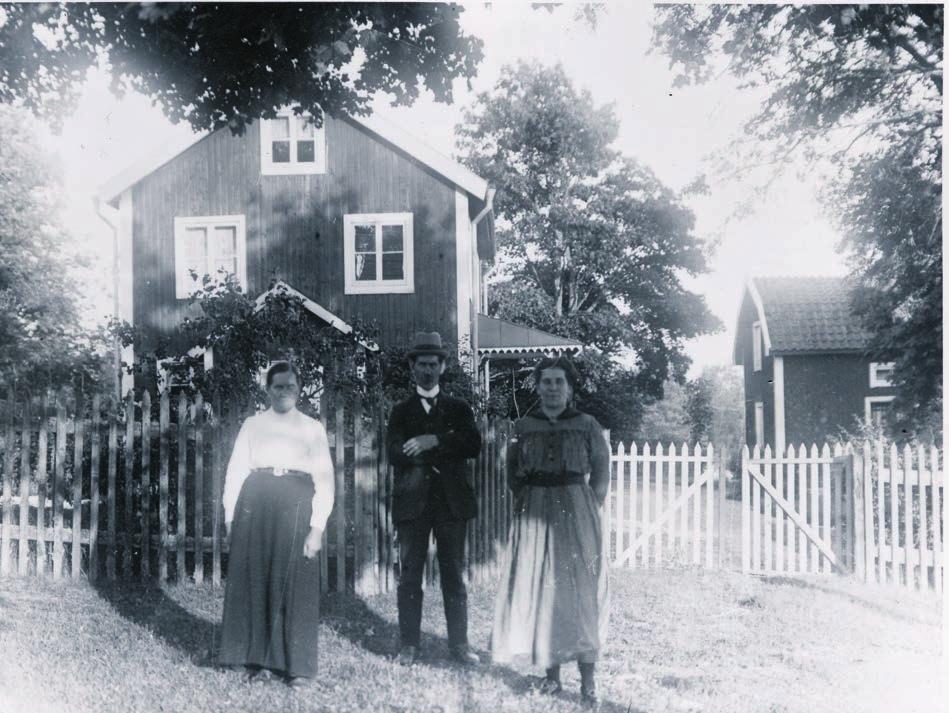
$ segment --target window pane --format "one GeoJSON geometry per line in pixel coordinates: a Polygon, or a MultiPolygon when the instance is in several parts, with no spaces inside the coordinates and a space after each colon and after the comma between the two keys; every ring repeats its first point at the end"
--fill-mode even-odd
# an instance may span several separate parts
{"type": "Polygon", "coordinates": [[[314,136],[314,126],[310,123],[306,117],[295,116],[296,128],[297,137],[310,137],[314,136]]]}
{"type": "Polygon", "coordinates": [[[382,240],[383,252],[401,252],[403,249],[403,225],[384,225],[382,228],[382,240]]]}
{"type": "Polygon", "coordinates": [[[207,257],[207,232],[205,227],[187,227],[186,232],[185,246],[186,252],[185,260],[188,269],[194,269],[199,275],[203,275],[206,269],[207,257]]]}
{"type": "Polygon", "coordinates": [[[311,163],[315,161],[315,142],[310,140],[311,141],[297,141],[297,161],[301,163],[311,163]]]}
{"type": "Polygon", "coordinates": [[[275,163],[289,163],[290,159],[290,141],[272,141],[272,161],[275,163]]]}
{"type": "Polygon", "coordinates": [[[218,258],[223,258],[230,259],[236,257],[237,252],[236,239],[236,226],[220,226],[214,228],[214,236],[215,252],[218,258]]]}
{"type": "Polygon", "coordinates": [[[376,266],[374,254],[357,254],[355,257],[355,279],[361,281],[374,281],[376,278],[376,266]]]}
{"type": "Polygon", "coordinates": [[[270,121],[271,129],[271,137],[273,140],[288,139],[290,135],[289,130],[290,130],[289,117],[278,117],[270,121]]]}
{"type": "Polygon", "coordinates": [[[222,277],[219,274],[219,270],[223,269],[225,272],[236,275],[237,271],[236,257],[228,258],[224,257],[220,257],[213,261],[212,270],[213,268],[213,277],[222,277]]]}
{"type": "Polygon", "coordinates": [[[367,225],[355,225],[355,252],[375,252],[375,226],[371,224],[367,225]]]}
{"type": "Polygon", "coordinates": [[[393,253],[384,253],[382,257],[382,262],[383,280],[400,280],[404,279],[403,261],[403,253],[399,252],[393,253]]]}

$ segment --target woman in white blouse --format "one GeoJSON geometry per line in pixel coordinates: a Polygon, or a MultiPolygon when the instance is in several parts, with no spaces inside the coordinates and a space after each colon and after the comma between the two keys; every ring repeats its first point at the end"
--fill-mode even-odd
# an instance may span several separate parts
{"type": "Polygon", "coordinates": [[[247,419],[241,427],[227,468],[223,497],[226,527],[230,542],[219,664],[243,668],[248,681],[265,669],[280,675],[294,689],[303,686],[316,674],[320,584],[317,554],[321,546],[322,534],[334,503],[334,474],[325,430],[321,423],[295,409],[300,390],[298,371],[288,362],[277,362],[267,371],[266,383],[271,408],[247,419]]]}

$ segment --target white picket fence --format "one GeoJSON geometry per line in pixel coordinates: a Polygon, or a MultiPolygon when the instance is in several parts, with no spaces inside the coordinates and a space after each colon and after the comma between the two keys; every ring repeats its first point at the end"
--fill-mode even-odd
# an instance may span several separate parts
{"type": "Polygon", "coordinates": [[[723,558],[723,511],[725,492],[723,470],[712,445],[706,447],[670,444],[666,447],[631,444],[628,449],[620,442],[611,456],[612,471],[604,525],[609,537],[611,563],[614,567],[649,568],[677,565],[721,566],[723,558]]]}
{"type": "Polygon", "coordinates": [[[744,572],[781,575],[843,573],[869,583],[889,583],[911,589],[943,591],[943,552],[941,522],[943,510],[943,480],[939,450],[916,445],[900,448],[882,443],[852,446],[790,446],[784,453],[774,454],[769,447],[742,450],[742,568],[744,572]]]}

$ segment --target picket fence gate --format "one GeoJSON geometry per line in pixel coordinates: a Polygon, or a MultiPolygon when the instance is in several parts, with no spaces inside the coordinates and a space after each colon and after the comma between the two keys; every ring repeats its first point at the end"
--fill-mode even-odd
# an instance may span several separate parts
{"type": "Polygon", "coordinates": [[[942,592],[943,584],[943,479],[940,454],[936,447],[865,443],[858,449],[849,445],[788,447],[785,453],[773,454],[769,447],[742,450],[742,568],[744,572],[783,575],[842,573],[868,583],[888,583],[907,588],[942,592]]]}

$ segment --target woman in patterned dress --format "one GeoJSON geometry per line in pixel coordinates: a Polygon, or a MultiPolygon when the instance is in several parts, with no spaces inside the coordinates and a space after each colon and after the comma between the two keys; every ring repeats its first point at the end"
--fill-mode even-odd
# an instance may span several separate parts
{"type": "Polygon", "coordinates": [[[596,419],[573,408],[571,403],[578,373],[568,358],[544,359],[534,369],[535,384],[540,398],[540,406],[516,422],[507,457],[509,486],[515,493],[515,508],[496,601],[492,642],[493,661],[505,663],[529,663],[547,669],[541,689],[548,694],[561,691],[560,664],[576,660],[580,668],[582,700],[595,704],[594,666],[605,639],[608,601],[607,568],[601,522],[601,508],[607,494],[609,478],[609,449],[596,419]]]}

